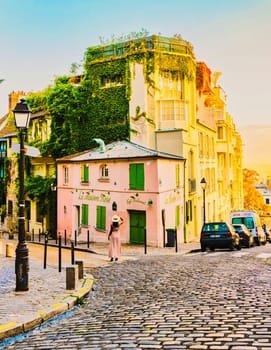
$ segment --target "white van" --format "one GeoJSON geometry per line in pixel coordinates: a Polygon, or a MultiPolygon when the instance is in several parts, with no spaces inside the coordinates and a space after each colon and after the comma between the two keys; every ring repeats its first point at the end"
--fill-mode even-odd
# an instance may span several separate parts
{"type": "Polygon", "coordinates": [[[266,236],[262,227],[261,221],[259,216],[258,213],[252,210],[241,210],[237,211],[232,211],[230,215],[230,223],[233,224],[244,224],[253,234],[254,238],[254,242],[258,245],[262,244],[266,244],[266,236]]]}

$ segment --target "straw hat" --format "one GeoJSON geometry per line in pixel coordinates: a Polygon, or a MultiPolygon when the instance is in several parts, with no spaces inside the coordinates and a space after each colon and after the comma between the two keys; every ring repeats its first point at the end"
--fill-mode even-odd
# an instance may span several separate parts
{"type": "Polygon", "coordinates": [[[120,221],[120,217],[118,215],[114,215],[112,218],[112,222],[119,222],[120,221]]]}

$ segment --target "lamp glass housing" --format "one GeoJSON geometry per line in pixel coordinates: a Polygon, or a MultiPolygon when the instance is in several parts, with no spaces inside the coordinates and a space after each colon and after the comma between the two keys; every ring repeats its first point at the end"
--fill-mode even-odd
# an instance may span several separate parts
{"type": "Polygon", "coordinates": [[[203,177],[200,182],[202,189],[205,190],[207,185],[207,182],[205,178],[203,177]]]}
{"type": "Polygon", "coordinates": [[[30,117],[31,112],[25,99],[22,98],[19,103],[17,103],[14,110],[13,110],[16,126],[16,127],[20,129],[24,128],[28,128],[30,117]]]}

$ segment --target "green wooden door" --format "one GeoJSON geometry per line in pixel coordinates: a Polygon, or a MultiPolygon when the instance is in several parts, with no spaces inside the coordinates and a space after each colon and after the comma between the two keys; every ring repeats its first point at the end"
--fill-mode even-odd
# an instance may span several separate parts
{"type": "Polygon", "coordinates": [[[144,211],[131,211],[129,212],[130,218],[130,241],[131,243],[135,243],[144,244],[144,232],[146,225],[146,212],[144,211]]]}

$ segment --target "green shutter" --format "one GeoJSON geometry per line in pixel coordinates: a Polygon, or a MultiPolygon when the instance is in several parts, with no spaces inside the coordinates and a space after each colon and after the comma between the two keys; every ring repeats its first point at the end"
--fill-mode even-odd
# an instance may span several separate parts
{"type": "Polygon", "coordinates": [[[136,189],[136,164],[130,164],[129,167],[129,188],[132,189],[136,189]]]}
{"type": "Polygon", "coordinates": [[[82,219],[81,221],[82,225],[88,225],[88,205],[86,204],[82,204],[82,219]]]}
{"type": "Polygon", "coordinates": [[[176,227],[179,227],[180,225],[180,207],[181,206],[177,205],[175,211],[176,209],[176,220],[175,218],[176,223],[176,227]]]}
{"type": "Polygon", "coordinates": [[[180,187],[180,164],[176,164],[176,187],[180,187]]]}
{"type": "Polygon", "coordinates": [[[137,164],[137,189],[140,190],[144,190],[144,164],[137,164]]]}
{"type": "Polygon", "coordinates": [[[84,166],[84,182],[88,183],[89,181],[89,166],[85,165],[84,166]]]}
{"type": "Polygon", "coordinates": [[[130,186],[129,187],[130,189],[139,190],[144,190],[144,164],[130,164],[129,167],[129,182],[130,186]]]}
{"type": "Polygon", "coordinates": [[[104,230],[106,229],[106,207],[102,206],[97,206],[96,209],[96,228],[104,230]]]}

